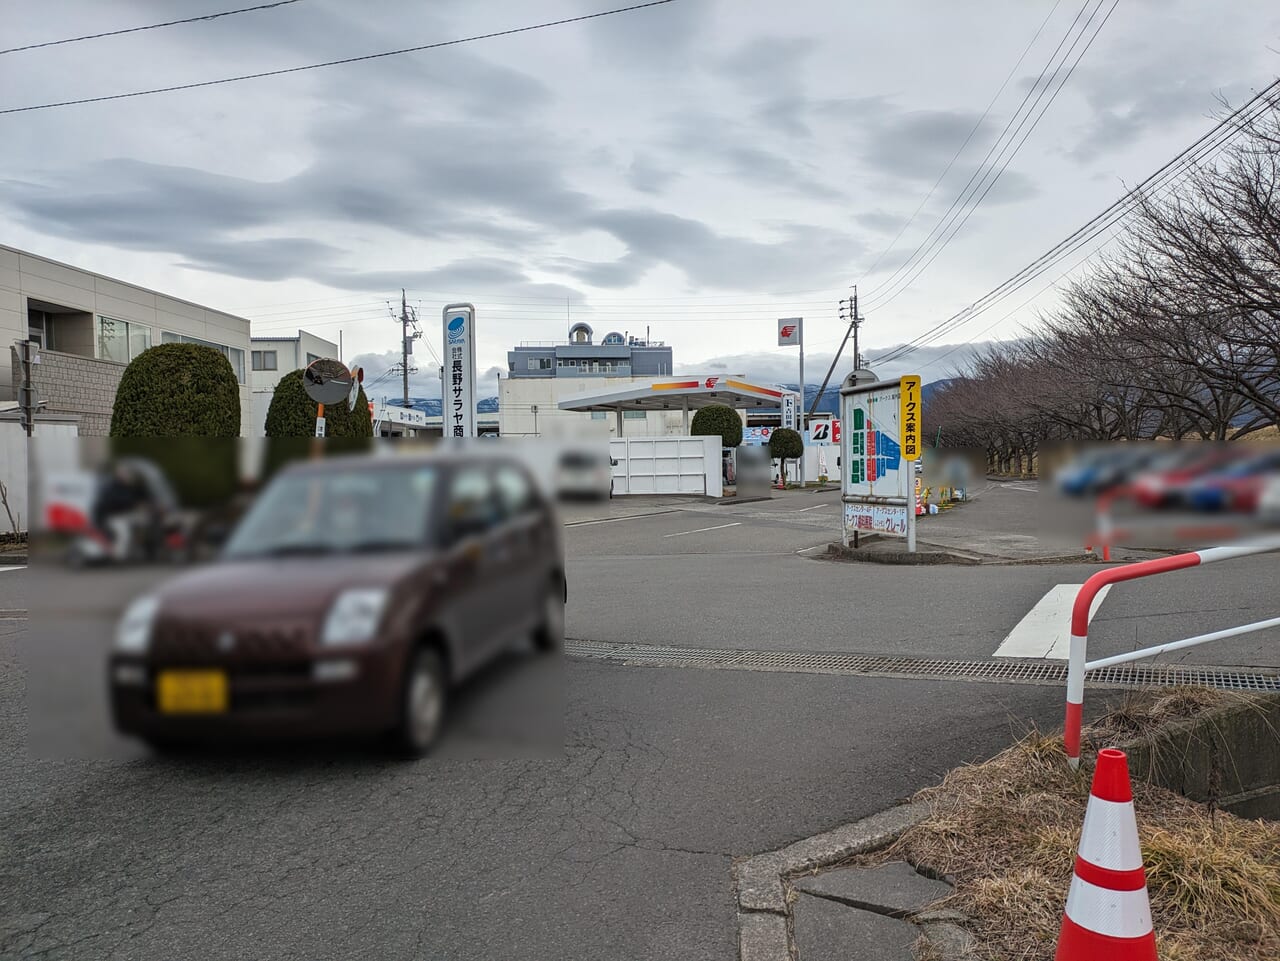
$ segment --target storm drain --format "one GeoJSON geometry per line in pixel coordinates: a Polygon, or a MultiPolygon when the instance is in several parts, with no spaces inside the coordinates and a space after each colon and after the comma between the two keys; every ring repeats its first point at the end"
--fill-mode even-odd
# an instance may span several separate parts
{"type": "MultiPolygon", "coordinates": [[[[566,640],[565,652],[568,656],[635,666],[648,666],[914,678],[937,680],[964,680],[1065,686],[1067,670],[1065,662],[1054,661],[980,660],[958,660],[849,653],[715,649],[639,644],[618,644],[588,640],[566,640]]],[[[1142,665],[1130,664],[1098,669],[1085,676],[1088,685],[1098,687],[1199,685],[1224,690],[1280,692],[1280,674],[1215,667],[1142,665]]]]}

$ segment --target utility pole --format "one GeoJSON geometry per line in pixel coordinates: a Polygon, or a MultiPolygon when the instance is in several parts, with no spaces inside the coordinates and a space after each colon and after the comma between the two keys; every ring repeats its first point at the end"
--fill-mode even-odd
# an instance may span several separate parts
{"type": "Polygon", "coordinates": [[[32,365],[40,361],[34,344],[29,340],[18,341],[18,347],[21,366],[21,381],[18,391],[19,412],[20,418],[28,437],[33,436],[35,415],[37,407],[32,378],[32,365]]]}
{"type": "Polygon", "coordinates": [[[850,325],[835,356],[819,391],[808,414],[812,415],[824,394],[848,340],[852,336],[854,347],[854,370],[860,369],[861,360],[858,348],[858,330],[864,318],[859,315],[857,289],[855,284],[851,297],[839,300],[839,315],[840,319],[849,321],[850,325]]]}
{"type": "Polygon", "coordinates": [[[402,365],[403,387],[403,404],[406,409],[409,405],[409,389],[408,385],[410,340],[409,335],[409,318],[404,290],[402,287],[402,309],[400,318],[402,325],[402,365]]]}

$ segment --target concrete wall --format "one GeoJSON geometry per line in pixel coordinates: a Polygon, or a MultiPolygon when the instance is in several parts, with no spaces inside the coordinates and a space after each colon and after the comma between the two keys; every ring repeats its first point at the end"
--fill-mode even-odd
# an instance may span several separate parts
{"type": "Polygon", "coordinates": [[[1205,713],[1186,721],[1168,724],[1148,739],[1125,746],[1132,777],[1158,784],[1199,802],[1214,802],[1224,809],[1242,817],[1280,819],[1280,696],[1266,695],[1205,713]]]}

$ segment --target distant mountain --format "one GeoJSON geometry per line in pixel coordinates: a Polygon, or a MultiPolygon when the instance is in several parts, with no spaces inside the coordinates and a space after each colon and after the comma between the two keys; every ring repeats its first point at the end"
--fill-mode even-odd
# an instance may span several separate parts
{"type": "MultiPolygon", "coordinates": [[[[422,412],[430,416],[439,416],[441,412],[441,400],[437,398],[415,398],[411,397],[408,407],[422,412]]],[[[494,414],[498,412],[498,398],[495,396],[478,400],[476,405],[478,413],[485,413],[494,414]]],[[[403,407],[404,405],[399,399],[389,400],[387,402],[389,406],[403,407]]]]}

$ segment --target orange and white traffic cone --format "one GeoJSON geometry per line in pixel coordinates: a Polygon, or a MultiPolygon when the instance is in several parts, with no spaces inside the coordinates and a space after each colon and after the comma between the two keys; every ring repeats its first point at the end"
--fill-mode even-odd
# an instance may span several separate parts
{"type": "Polygon", "coordinates": [[[1117,749],[1106,749],[1099,753],[1086,813],[1073,877],[1068,894],[1055,961],[1158,961],[1126,755],[1117,749]]]}

